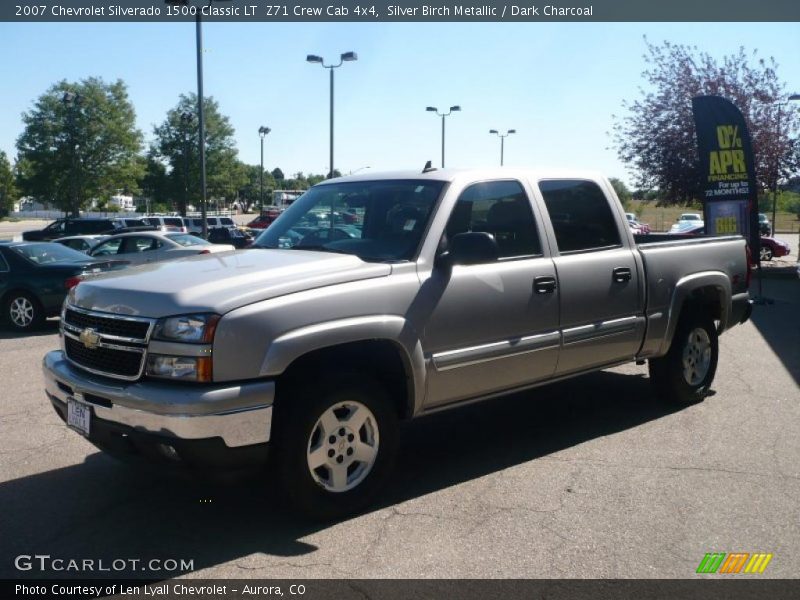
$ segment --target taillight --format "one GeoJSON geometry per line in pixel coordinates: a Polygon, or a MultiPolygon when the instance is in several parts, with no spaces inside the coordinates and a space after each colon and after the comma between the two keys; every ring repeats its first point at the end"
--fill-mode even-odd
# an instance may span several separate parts
{"type": "Polygon", "coordinates": [[[81,276],[74,276],[67,278],[64,282],[64,286],[65,290],[70,290],[81,282],[82,278],[81,276]]]}
{"type": "Polygon", "coordinates": [[[753,264],[752,261],[752,254],[748,245],[745,246],[746,256],[746,274],[745,283],[747,288],[749,288],[751,282],[752,272],[752,268],[753,264]]]}

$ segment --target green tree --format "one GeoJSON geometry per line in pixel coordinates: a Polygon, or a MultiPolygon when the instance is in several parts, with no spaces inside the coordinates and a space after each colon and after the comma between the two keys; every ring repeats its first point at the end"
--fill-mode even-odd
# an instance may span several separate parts
{"type": "Polygon", "coordinates": [[[13,203],[17,200],[19,196],[15,181],[15,176],[10,162],[5,152],[0,151],[0,217],[6,216],[13,210],[13,203]]]}
{"type": "Polygon", "coordinates": [[[273,178],[278,182],[282,182],[285,178],[283,171],[278,167],[276,167],[271,173],[273,178]]]}
{"type": "Polygon", "coordinates": [[[628,114],[615,120],[612,137],[621,160],[628,165],[637,178],[636,186],[645,189],[659,188],[661,202],[688,204],[701,196],[701,178],[698,168],[698,155],[691,101],[697,95],[718,95],[729,99],[743,114],[752,138],[757,180],[761,189],[772,189],[778,178],[786,177],[797,165],[797,148],[793,149],[789,135],[798,125],[798,115],[781,104],[785,96],[785,84],[778,78],[776,61],[748,55],[743,48],[719,61],[693,47],[665,42],[661,45],[650,44],[645,38],[647,68],[642,75],[648,85],[641,98],[623,104],[628,114]]]}
{"type": "Polygon", "coordinates": [[[628,189],[624,182],[617,178],[609,178],[609,181],[614,189],[623,207],[627,210],[629,206],[632,199],[632,194],[628,189]]]}
{"type": "MultiPolygon", "coordinates": [[[[151,208],[155,205],[169,205],[171,196],[170,181],[166,171],[166,167],[163,162],[154,157],[151,152],[145,157],[140,157],[140,160],[143,164],[143,175],[139,184],[142,194],[148,201],[151,208]]],[[[148,202],[144,202],[145,211],[147,209],[148,202]]]]}
{"type": "Polygon", "coordinates": [[[135,111],[129,100],[126,86],[120,79],[113,83],[105,83],[101,78],[89,78],[76,83],[60,81],[37,99],[33,108],[22,115],[24,130],[17,140],[18,158],[26,164],[20,175],[19,182],[23,192],[43,201],[52,203],[75,216],[94,198],[112,194],[119,190],[133,191],[140,176],[140,163],[135,159],[141,147],[142,133],[135,128],[135,111]]]}
{"type": "MultiPolygon", "coordinates": [[[[180,95],[178,104],[168,112],[164,122],[154,128],[155,139],[151,147],[152,158],[164,161],[167,166],[168,188],[171,197],[176,200],[180,213],[185,215],[187,203],[197,204],[201,200],[199,145],[199,129],[197,120],[194,116],[197,106],[197,96],[193,94],[180,95]]],[[[235,198],[240,188],[247,183],[246,172],[240,167],[234,142],[234,130],[227,116],[220,113],[218,103],[211,97],[204,97],[205,128],[206,180],[207,198],[222,198],[229,200],[235,198]]]]}

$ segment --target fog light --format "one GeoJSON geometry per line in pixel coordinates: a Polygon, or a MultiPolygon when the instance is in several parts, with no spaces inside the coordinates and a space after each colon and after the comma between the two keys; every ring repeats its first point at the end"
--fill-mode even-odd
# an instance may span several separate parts
{"type": "Polygon", "coordinates": [[[211,357],[203,357],[174,356],[150,354],[147,361],[147,375],[154,377],[178,380],[205,382],[211,381],[211,357]]]}

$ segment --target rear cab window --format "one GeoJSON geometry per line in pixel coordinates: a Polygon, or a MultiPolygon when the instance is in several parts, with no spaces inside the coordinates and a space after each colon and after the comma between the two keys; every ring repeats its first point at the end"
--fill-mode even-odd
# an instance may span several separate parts
{"type": "Polygon", "coordinates": [[[564,254],[603,250],[621,247],[622,243],[616,219],[607,197],[595,181],[581,179],[552,179],[539,181],[539,185],[555,235],[559,253],[564,254]]]}

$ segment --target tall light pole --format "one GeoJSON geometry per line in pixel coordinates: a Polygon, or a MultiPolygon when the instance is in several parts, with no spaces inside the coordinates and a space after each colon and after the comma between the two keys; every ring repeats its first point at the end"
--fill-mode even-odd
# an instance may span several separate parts
{"type": "Polygon", "coordinates": [[[264,200],[264,186],[263,182],[264,164],[264,138],[270,133],[271,129],[262,125],[258,130],[261,146],[261,158],[260,181],[260,208],[259,215],[263,214],[264,200]]]}
{"type": "Polygon", "coordinates": [[[443,169],[445,166],[445,117],[449,116],[453,112],[457,112],[461,111],[461,107],[459,105],[455,105],[450,107],[449,111],[446,113],[440,113],[436,107],[430,106],[426,107],[426,111],[430,112],[434,112],[441,117],[442,121],[442,152],[441,165],[443,169]]]}
{"type": "Polygon", "coordinates": [[[776,229],[777,196],[778,190],[778,180],[780,176],[781,157],[780,155],[781,127],[782,107],[787,105],[793,101],[800,101],[800,94],[795,93],[788,96],[787,100],[782,102],[775,102],[778,110],[777,119],[777,129],[776,142],[778,146],[776,156],[773,189],[772,224],[772,235],[774,236],[776,229]]]}
{"type": "Polygon", "coordinates": [[[501,141],[500,166],[504,166],[504,139],[510,135],[516,133],[516,129],[510,129],[504,134],[500,134],[496,129],[491,129],[488,133],[497,135],[501,141]]]}
{"type": "MultiPolygon", "coordinates": [[[[205,239],[208,233],[207,222],[206,158],[205,151],[205,129],[203,83],[203,69],[202,54],[203,50],[201,16],[202,10],[196,10],[195,16],[196,26],[196,35],[197,93],[197,108],[199,127],[199,141],[201,204],[202,235],[205,239]]],[[[185,6],[189,5],[189,0],[165,0],[165,4],[180,6],[185,6]]],[[[211,6],[214,0],[208,0],[207,6],[211,6]]],[[[219,1],[232,1],[230,0],[215,0],[219,1]]]]}
{"type": "Polygon", "coordinates": [[[334,70],[342,65],[345,61],[354,61],[358,58],[355,52],[350,51],[341,54],[339,63],[326,65],[322,57],[315,55],[307,55],[306,60],[311,63],[318,63],[324,68],[329,69],[330,77],[330,168],[328,178],[333,178],[334,168],[334,70]]]}

